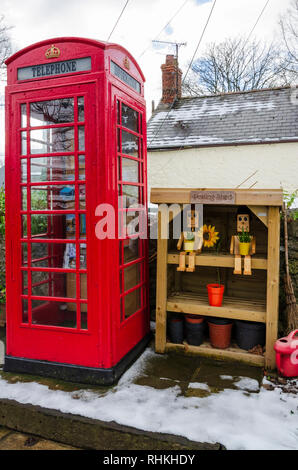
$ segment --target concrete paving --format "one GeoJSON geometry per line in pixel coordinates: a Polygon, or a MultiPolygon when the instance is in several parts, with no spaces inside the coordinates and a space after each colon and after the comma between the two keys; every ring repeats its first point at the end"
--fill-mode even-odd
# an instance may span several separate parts
{"type": "Polygon", "coordinates": [[[39,437],[31,435],[13,431],[7,428],[0,427],[0,450],[43,450],[81,450],[71,446],[64,445],[53,441],[43,439],[39,437]]]}

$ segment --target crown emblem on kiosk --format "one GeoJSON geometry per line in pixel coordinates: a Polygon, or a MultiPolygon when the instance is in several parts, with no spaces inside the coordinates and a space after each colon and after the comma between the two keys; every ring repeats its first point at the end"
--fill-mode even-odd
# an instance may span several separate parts
{"type": "Polygon", "coordinates": [[[50,59],[51,58],[55,58],[60,56],[60,50],[57,46],[53,45],[51,45],[51,46],[45,53],[46,58],[50,59]]]}
{"type": "Polygon", "coordinates": [[[123,60],[123,64],[125,68],[129,70],[130,68],[130,63],[128,57],[125,57],[123,60]]]}

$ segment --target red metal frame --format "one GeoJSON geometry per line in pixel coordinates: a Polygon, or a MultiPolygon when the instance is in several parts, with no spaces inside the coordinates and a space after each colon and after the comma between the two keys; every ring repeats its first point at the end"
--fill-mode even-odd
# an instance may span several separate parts
{"type": "Polygon", "coordinates": [[[149,331],[148,282],[148,238],[139,241],[141,251],[139,258],[125,264],[119,258],[119,243],[122,248],[129,238],[98,240],[95,235],[95,226],[98,220],[94,214],[99,203],[111,203],[118,215],[133,211],[118,206],[118,187],[122,188],[125,182],[118,178],[118,158],[121,166],[122,158],[127,158],[139,163],[139,182],[127,182],[133,187],[138,187],[141,195],[139,202],[145,205],[144,213],[147,218],[146,121],[143,88],[144,78],[137,64],[130,54],[120,46],[78,38],[56,38],[33,45],[17,53],[8,60],[8,85],[6,89],[6,130],[8,137],[6,144],[6,188],[7,318],[7,355],[98,368],[110,368],[119,362],[149,331]],[[92,70],[88,72],[79,72],[56,77],[17,81],[17,68],[49,63],[44,53],[53,43],[61,50],[61,57],[50,62],[87,57],[91,57],[92,70]],[[70,122],[30,127],[30,103],[63,98],[74,99],[74,120],[70,122]],[[31,154],[30,137],[32,130],[55,129],[74,128],[74,147],[71,151],[31,154]],[[70,156],[75,158],[74,179],[51,179],[39,182],[30,180],[30,162],[52,161],[55,156],[60,158],[70,156]],[[36,210],[31,207],[31,188],[46,188],[48,205],[52,194],[57,195],[61,187],[74,187],[74,207],[63,210],[48,207],[36,210]],[[60,215],[75,215],[75,238],[66,238],[62,231],[61,220],[53,219],[45,233],[31,233],[31,217],[39,215],[60,215]],[[76,307],[76,327],[59,326],[38,320],[41,324],[33,323],[34,318],[45,317],[49,313],[58,320],[60,313],[54,314],[53,301],[61,307],[73,303],[76,307]],[[117,129],[127,131],[139,140],[139,153],[137,157],[125,155],[117,151],[117,129]],[[128,130],[117,121],[117,102],[124,103],[138,113],[139,132],[128,130]],[[140,263],[140,283],[120,293],[119,272],[123,278],[124,268],[140,263]],[[141,292],[141,308],[125,319],[122,299],[139,288],[141,292]],[[62,261],[62,247],[70,243],[76,245],[76,265],[68,269],[54,264],[54,259],[62,261]],[[111,60],[139,82],[141,87],[139,93],[110,72],[111,60]],[[75,276],[76,296],[70,297],[63,296],[63,284],[69,274],[75,276]],[[45,253],[38,254],[35,263],[47,262],[47,266],[32,266],[32,248],[46,246],[45,253]],[[80,267],[80,248],[82,244],[87,244],[87,268],[80,267]],[[85,155],[85,179],[79,179],[79,155],[85,155]],[[80,150],[78,146],[79,127],[85,128],[85,149],[80,150]],[[84,96],[84,121],[78,121],[78,100],[84,96]],[[86,238],[80,238],[80,219],[84,214],[86,218],[86,238]],[[87,299],[81,297],[82,276],[87,274],[87,299]],[[32,295],[32,288],[48,288],[48,295],[32,295]],[[26,126],[21,127],[21,105],[26,107],[26,126]],[[87,328],[81,324],[81,311],[87,307],[87,328]],[[28,301],[28,318],[22,315],[22,305],[28,301]],[[27,263],[22,262],[22,247],[27,246],[27,263]],[[45,302],[32,311],[31,300],[45,302]],[[83,185],[85,189],[85,208],[80,205],[83,185]],[[21,136],[27,136],[26,149],[22,150],[21,136]],[[26,195],[26,204],[22,205],[22,193],[26,195]],[[32,282],[33,274],[42,277],[32,282]],[[27,232],[23,234],[23,222],[27,232]],[[130,68],[125,70],[128,61],[130,68]]]}

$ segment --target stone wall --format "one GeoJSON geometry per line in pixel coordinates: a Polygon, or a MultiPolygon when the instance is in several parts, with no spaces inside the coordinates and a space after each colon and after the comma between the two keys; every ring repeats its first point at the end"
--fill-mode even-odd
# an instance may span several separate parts
{"type": "Polygon", "coordinates": [[[148,151],[148,195],[153,188],[235,188],[258,169],[256,174],[240,187],[247,188],[254,183],[254,189],[283,189],[289,192],[294,192],[297,188],[298,161],[297,157],[298,142],[294,143],[265,144],[249,145],[203,147],[180,150],[148,151]],[[281,156],[284,156],[284,164],[281,164],[281,156]]]}

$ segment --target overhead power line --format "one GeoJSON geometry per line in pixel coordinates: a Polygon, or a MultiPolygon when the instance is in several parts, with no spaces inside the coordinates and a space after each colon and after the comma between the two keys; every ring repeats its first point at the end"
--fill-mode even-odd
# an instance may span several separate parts
{"type": "MultiPolygon", "coordinates": [[[[182,87],[184,83],[187,75],[191,67],[196,55],[203,38],[207,27],[210,21],[211,16],[212,14],[217,0],[214,0],[212,7],[209,14],[205,25],[193,55],[185,75],[182,81],[182,86],[181,84],[182,87]]],[[[164,123],[167,119],[172,109],[175,102],[175,100],[174,100],[171,105],[164,119],[155,133],[150,141],[149,145],[150,145],[158,134],[162,127],[164,123]]]]}
{"type": "Polygon", "coordinates": [[[267,0],[265,4],[256,21],[248,36],[246,41],[248,41],[257,25],[265,10],[270,0],[267,0]]]}
{"type": "Polygon", "coordinates": [[[198,50],[201,43],[207,27],[209,23],[214,8],[217,0],[214,0],[213,4],[208,17],[205,25],[200,38],[193,55],[187,70],[182,82],[182,87],[184,83],[187,75],[192,65],[198,50]]]}
{"type": "Polygon", "coordinates": [[[107,41],[109,41],[111,36],[116,28],[119,21],[124,12],[124,11],[126,8],[129,1],[130,0],[127,0],[117,20],[112,30],[107,39],[107,41]]]}
{"type": "MultiPolygon", "coordinates": [[[[171,23],[177,15],[178,15],[185,5],[189,0],[185,0],[183,3],[174,14],[166,24],[155,37],[152,41],[152,42],[156,40],[160,35],[171,23]]],[[[139,60],[151,46],[151,40],[150,43],[138,57],[139,60]]]]}

